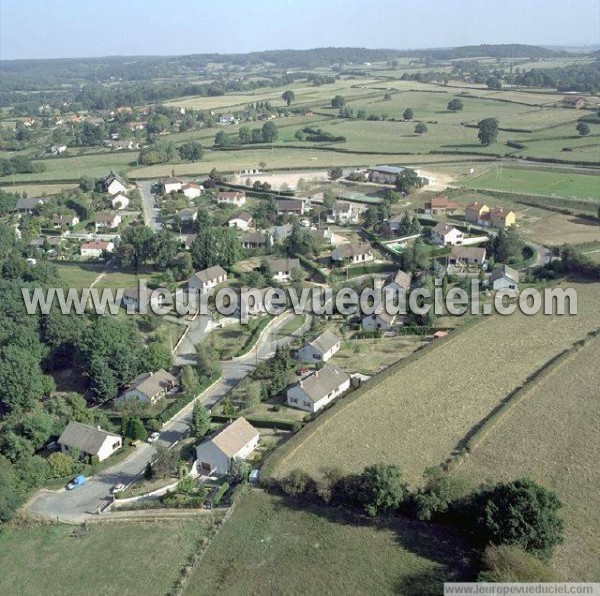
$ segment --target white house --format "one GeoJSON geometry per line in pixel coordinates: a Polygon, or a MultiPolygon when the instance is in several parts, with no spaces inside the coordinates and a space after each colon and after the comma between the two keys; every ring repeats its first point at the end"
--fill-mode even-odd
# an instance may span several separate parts
{"type": "Polygon", "coordinates": [[[481,247],[453,246],[449,258],[449,264],[458,265],[469,265],[467,264],[483,265],[486,259],[486,249],[481,247]]]}
{"type": "Polygon", "coordinates": [[[127,185],[122,178],[119,177],[115,172],[111,171],[103,180],[103,184],[105,191],[112,195],[121,192],[126,193],[128,189],[127,185]]]}
{"type": "Polygon", "coordinates": [[[244,460],[257,448],[260,436],[258,432],[244,417],[240,417],[222,428],[198,445],[196,449],[196,467],[198,472],[205,475],[223,475],[228,472],[234,459],[244,460]]]}
{"type": "Polygon", "coordinates": [[[177,211],[176,216],[183,222],[192,222],[197,220],[198,214],[198,209],[195,207],[190,207],[177,211]]]}
{"type": "Polygon", "coordinates": [[[227,280],[227,273],[222,267],[217,265],[197,272],[189,278],[187,284],[189,289],[199,290],[201,294],[205,293],[220,283],[222,283],[227,280]]]}
{"type": "Polygon", "coordinates": [[[191,200],[200,196],[203,189],[199,184],[191,183],[184,184],[181,188],[181,190],[186,197],[191,200]]]}
{"type": "Polygon", "coordinates": [[[364,316],[362,320],[362,326],[364,330],[368,332],[384,331],[390,330],[394,323],[395,317],[384,311],[379,314],[373,314],[364,316]]]}
{"type": "Polygon", "coordinates": [[[105,241],[92,241],[94,242],[83,243],[80,247],[80,256],[83,258],[99,258],[103,256],[104,252],[110,253],[114,251],[114,243],[105,241]]]}
{"type": "Polygon", "coordinates": [[[334,366],[328,366],[316,371],[310,375],[302,379],[287,390],[287,404],[293,407],[315,413],[320,410],[349,389],[351,381],[349,376],[343,371],[334,366]]]}
{"type": "Polygon", "coordinates": [[[64,453],[69,451],[80,452],[91,457],[96,457],[99,461],[103,461],[109,457],[116,451],[122,447],[122,437],[113,433],[91,426],[77,422],[70,421],[57,441],[64,453]]]}
{"type": "Polygon", "coordinates": [[[502,289],[510,289],[517,290],[519,281],[519,272],[506,265],[501,265],[493,271],[489,279],[488,283],[491,284],[494,291],[502,289]]]}
{"type": "Polygon", "coordinates": [[[229,219],[228,222],[229,227],[237,227],[237,228],[245,231],[251,226],[252,220],[252,216],[250,213],[243,211],[229,219]]]}
{"type": "Polygon", "coordinates": [[[300,268],[300,263],[298,258],[284,258],[280,259],[272,258],[267,260],[272,273],[272,278],[277,281],[282,282],[290,281],[292,271],[297,268],[300,268]]]}
{"type": "Polygon", "coordinates": [[[121,223],[122,219],[121,215],[117,213],[97,213],[94,219],[94,222],[96,231],[103,229],[114,229],[118,227],[121,223]]]}
{"type": "Polygon", "coordinates": [[[220,191],[217,195],[217,204],[227,204],[239,207],[243,206],[246,202],[246,194],[242,191],[220,191]]]}
{"type": "Polygon", "coordinates": [[[440,222],[431,229],[431,239],[432,243],[443,246],[453,246],[462,244],[464,237],[464,233],[457,229],[442,222],[440,222]]]}
{"type": "Polygon", "coordinates": [[[322,333],[310,341],[305,343],[296,353],[296,358],[301,361],[308,362],[326,362],[340,349],[341,343],[341,339],[330,331],[327,330],[322,333]]]}
{"type": "Polygon", "coordinates": [[[182,189],[184,183],[179,179],[174,177],[170,177],[163,180],[162,183],[164,194],[168,194],[172,192],[176,192],[182,189]]]}
{"type": "Polygon", "coordinates": [[[353,242],[339,245],[332,251],[331,257],[333,261],[340,263],[358,263],[370,261],[374,259],[373,249],[369,243],[357,242],[353,242]]]}
{"type": "Polygon", "coordinates": [[[124,192],[120,191],[110,196],[110,201],[113,208],[121,210],[125,209],[129,206],[130,200],[128,196],[124,192]]]}
{"type": "Polygon", "coordinates": [[[351,223],[353,224],[358,223],[359,216],[361,211],[360,208],[348,202],[341,201],[337,201],[332,208],[327,211],[327,223],[332,223],[341,225],[351,223]]]}
{"type": "Polygon", "coordinates": [[[220,115],[219,119],[219,123],[222,125],[234,124],[236,121],[234,114],[227,113],[225,114],[220,115]]]}
{"type": "Polygon", "coordinates": [[[131,399],[135,399],[143,403],[155,404],[159,400],[179,385],[178,381],[176,377],[163,369],[161,369],[155,372],[145,373],[140,374],[127,385],[127,390],[120,395],[115,401],[120,402],[131,399]]]}

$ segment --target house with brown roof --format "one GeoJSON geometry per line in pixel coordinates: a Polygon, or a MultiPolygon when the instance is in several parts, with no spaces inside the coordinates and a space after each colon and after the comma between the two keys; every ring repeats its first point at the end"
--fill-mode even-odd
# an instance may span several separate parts
{"type": "Polygon", "coordinates": [[[228,227],[235,227],[242,230],[248,230],[252,222],[252,215],[246,211],[242,211],[228,220],[228,227]]]}
{"type": "Polygon", "coordinates": [[[220,429],[196,447],[196,468],[199,473],[205,475],[224,475],[230,470],[232,462],[236,459],[245,460],[257,448],[260,437],[259,433],[244,417],[240,417],[220,429]]]}
{"type": "Polygon", "coordinates": [[[96,231],[103,229],[114,229],[118,227],[121,223],[122,219],[121,215],[117,213],[99,213],[95,215],[94,220],[95,227],[96,231]]]}
{"type": "Polygon", "coordinates": [[[122,447],[122,437],[116,434],[100,429],[100,427],[96,427],[73,421],[70,421],[60,436],[57,442],[60,446],[62,451],[66,453],[70,452],[81,453],[91,457],[98,458],[98,461],[103,461],[109,457],[122,447]]]}
{"type": "Polygon", "coordinates": [[[454,227],[442,222],[437,223],[431,230],[431,243],[442,246],[453,246],[462,244],[464,237],[464,233],[454,227]]]}
{"type": "Polygon", "coordinates": [[[52,216],[51,223],[52,227],[59,230],[65,228],[71,228],[78,224],[80,220],[78,216],[72,211],[68,214],[56,214],[52,216]]]}
{"type": "Polygon", "coordinates": [[[448,200],[447,196],[441,196],[437,197],[434,197],[429,201],[425,203],[424,210],[426,214],[439,215],[454,214],[458,207],[458,203],[448,200]]]}
{"type": "Polygon", "coordinates": [[[179,385],[178,379],[173,375],[163,369],[154,372],[142,373],[132,380],[127,386],[127,390],[122,393],[115,401],[120,402],[128,400],[137,400],[143,403],[148,403],[152,405],[162,398],[179,385]]]}
{"type": "Polygon", "coordinates": [[[246,202],[246,197],[245,192],[241,191],[220,191],[217,195],[217,203],[221,205],[224,204],[239,207],[243,206],[246,202]]]}
{"type": "Polygon", "coordinates": [[[227,273],[221,266],[217,265],[195,273],[189,278],[187,283],[188,289],[197,290],[202,294],[207,292],[217,285],[226,281],[227,279],[227,273]]]}
{"type": "Polygon", "coordinates": [[[515,213],[511,210],[505,209],[500,207],[496,207],[489,213],[489,223],[492,228],[499,229],[505,229],[511,226],[516,224],[516,218],[515,213]]]}
{"type": "Polygon", "coordinates": [[[572,108],[579,109],[586,107],[588,103],[586,97],[572,95],[568,95],[563,97],[562,102],[563,106],[572,108]]]}
{"type": "Polygon", "coordinates": [[[449,264],[458,265],[467,265],[471,264],[480,266],[483,265],[486,259],[486,249],[481,247],[456,246],[452,247],[450,255],[448,259],[449,264]]]}
{"type": "Polygon", "coordinates": [[[296,358],[301,361],[308,362],[326,362],[340,349],[341,343],[341,339],[331,331],[327,330],[305,343],[296,353],[296,358]]]}
{"type": "Polygon", "coordinates": [[[465,220],[471,223],[481,225],[485,225],[485,214],[489,214],[490,210],[488,206],[482,203],[476,201],[471,203],[466,206],[465,211],[465,220]]]}
{"type": "Polygon", "coordinates": [[[350,388],[351,378],[343,371],[335,366],[327,366],[312,373],[287,389],[286,396],[286,403],[290,406],[313,413],[315,413],[323,408],[350,388]]]}
{"type": "Polygon", "coordinates": [[[346,244],[340,244],[332,251],[331,258],[334,262],[346,264],[355,263],[360,263],[374,260],[374,255],[372,247],[368,242],[351,242],[346,244]]]}
{"type": "Polygon", "coordinates": [[[195,183],[192,182],[185,184],[181,187],[181,192],[189,199],[193,199],[198,197],[202,194],[203,187],[195,183]]]}

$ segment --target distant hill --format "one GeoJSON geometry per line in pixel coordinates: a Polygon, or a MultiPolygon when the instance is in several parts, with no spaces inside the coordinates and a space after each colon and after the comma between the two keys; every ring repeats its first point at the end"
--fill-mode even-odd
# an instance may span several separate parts
{"type": "Polygon", "coordinates": [[[484,44],[473,46],[466,46],[444,49],[434,49],[424,51],[430,56],[436,59],[465,59],[481,57],[508,58],[532,58],[534,59],[555,57],[564,53],[555,51],[544,47],[521,44],[498,44],[496,45],[484,44]]]}

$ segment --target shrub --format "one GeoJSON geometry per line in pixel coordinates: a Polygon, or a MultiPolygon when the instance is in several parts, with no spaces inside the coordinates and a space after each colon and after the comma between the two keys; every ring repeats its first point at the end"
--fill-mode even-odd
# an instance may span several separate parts
{"type": "Polygon", "coordinates": [[[299,469],[294,469],[281,479],[279,485],[282,491],[287,495],[297,497],[308,496],[316,493],[316,484],[310,475],[303,470],[299,469]]]}
{"type": "Polygon", "coordinates": [[[364,508],[367,514],[374,517],[380,514],[387,514],[395,512],[400,506],[406,497],[407,491],[406,485],[401,481],[402,475],[400,470],[397,466],[389,464],[375,464],[366,468],[361,475],[360,484],[360,501],[364,508]]]}
{"type": "Polygon", "coordinates": [[[477,579],[481,582],[558,582],[563,580],[548,564],[541,561],[534,556],[516,546],[503,545],[499,546],[487,546],[482,559],[482,570],[477,579]]]}

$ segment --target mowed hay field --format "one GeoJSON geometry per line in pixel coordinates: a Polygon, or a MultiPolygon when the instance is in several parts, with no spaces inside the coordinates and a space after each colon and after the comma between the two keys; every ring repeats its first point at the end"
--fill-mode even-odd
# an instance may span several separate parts
{"type": "Polygon", "coordinates": [[[600,581],[600,379],[599,357],[600,351],[600,338],[597,337],[551,370],[514,409],[509,412],[491,432],[483,443],[454,471],[454,475],[470,486],[475,486],[484,481],[505,481],[527,476],[557,492],[564,504],[561,514],[565,522],[565,543],[556,549],[552,564],[571,581],[600,581]]]}
{"type": "Polygon", "coordinates": [[[600,327],[600,317],[597,312],[600,284],[567,284],[576,289],[578,296],[578,314],[574,316],[519,315],[486,317],[427,350],[405,365],[401,362],[384,374],[381,384],[376,376],[356,398],[340,402],[299,433],[274,456],[268,469],[278,477],[295,468],[301,468],[317,476],[324,467],[333,466],[346,471],[359,471],[367,465],[379,462],[399,464],[409,482],[418,484],[425,468],[444,462],[460,444],[464,437],[509,394],[549,360],[591,331],[600,327]]]}
{"type": "Polygon", "coordinates": [[[187,582],[184,594],[188,596],[216,594],[227,595],[250,594],[329,594],[338,593],[361,594],[437,594],[443,591],[442,582],[472,578],[472,553],[459,536],[447,528],[400,519],[380,521],[362,519],[340,511],[303,505],[297,509],[280,498],[254,489],[241,497],[230,519],[226,522],[187,582]]]}
{"type": "Polygon", "coordinates": [[[27,527],[3,527],[0,532],[0,594],[18,594],[22,596],[93,594],[112,595],[163,594],[170,593],[182,567],[198,548],[209,527],[208,522],[187,519],[183,521],[161,522],[114,522],[89,525],[85,527],[58,524],[27,527]]]}

